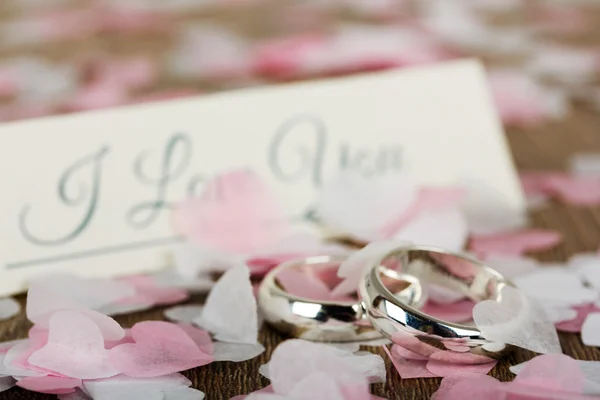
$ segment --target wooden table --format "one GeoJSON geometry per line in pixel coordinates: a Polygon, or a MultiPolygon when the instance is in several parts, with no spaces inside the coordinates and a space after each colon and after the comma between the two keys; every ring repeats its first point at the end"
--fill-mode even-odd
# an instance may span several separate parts
{"type": "MultiPolygon", "coordinates": [[[[600,151],[600,115],[578,108],[569,119],[528,130],[510,131],[508,136],[517,166],[521,169],[556,169],[563,168],[568,157],[574,153],[600,151]]],[[[207,394],[207,399],[228,399],[235,395],[248,393],[268,385],[268,380],[259,375],[258,368],[269,360],[271,352],[284,338],[266,327],[262,327],[259,340],[265,345],[267,351],[255,359],[240,363],[220,362],[183,372],[192,381],[194,386],[207,394]]],[[[564,243],[554,249],[532,256],[545,261],[563,261],[573,253],[597,250],[600,246],[600,208],[578,208],[552,203],[548,208],[534,212],[531,216],[533,226],[558,230],[564,234],[564,243]]],[[[427,399],[438,387],[441,379],[435,378],[402,380],[386,358],[388,379],[386,383],[373,385],[373,393],[391,399],[427,399]]],[[[577,359],[590,360],[600,360],[600,349],[583,346],[579,334],[560,333],[560,338],[564,353],[577,359]]],[[[0,341],[26,337],[31,324],[22,312],[19,316],[0,323],[0,341]]],[[[525,350],[515,352],[511,357],[501,362],[491,371],[491,375],[503,381],[511,380],[513,376],[508,367],[530,359],[534,354],[525,350]]],[[[163,319],[162,307],[153,310],[117,317],[118,322],[128,328],[138,321],[163,319]]],[[[7,400],[28,399],[50,399],[56,396],[33,393],[16,387],[0,394],[0,398],[7,400]]],[[[367,348],[385,357],[384,353],[378,348],[367,348]]],[[[201,302],[202,298],[196,297],[190,303],[201,302]]],[[[21,295],[20,300],[24,303],[25,298],[21,295]]]]}

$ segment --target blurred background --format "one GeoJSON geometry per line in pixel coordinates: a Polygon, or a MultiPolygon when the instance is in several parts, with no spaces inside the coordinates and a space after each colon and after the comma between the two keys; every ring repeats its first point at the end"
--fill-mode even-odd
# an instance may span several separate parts
{"type": "Polygon", "coordinates": [[[503,122],[510,127],[536,126],[568,117],[574,105],[593,114],[600,110],[600,0],[345,0],[275,1],[261,0],[0,0],[0,122],[202,94],[230,89],[440,62],[452,58],[477,57],[484,61],[489,70],[489,79],[503,122]]]}

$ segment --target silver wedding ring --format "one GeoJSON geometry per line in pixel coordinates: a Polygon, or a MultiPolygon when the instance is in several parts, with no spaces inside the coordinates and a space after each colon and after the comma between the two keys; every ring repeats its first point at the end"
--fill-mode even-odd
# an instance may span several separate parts
{"type": "Polygon", "coordinates": [[[474,324],[458,324],[438,319],[421,311],[416,307],[393,295],[382,281],[376,267],[383,263],[392,261],[398,264],[398,270],[407,276],[413,276],[424,286],[433,285],[458,292],[474,302],[486,300],[500,301],[503,288],[513,285],[496,271],[477,260],[468,256],[426,246],[410,246],[398,248],[373,260],[369,268],[365,269],[363,277],[359,285],[359,291],[366,314],[375,329],[394,342],[418,354],[434,359],[459,363],[474,364],[490,362],[490,358],[496,358],[511,348],[507,345],[487,340],[474,324]]]}
{"type": "MultiPolygon", "coordinates": [[[[313,273],[320,268],[333,268],[334,273],[345,258],[340,256],[318,256],[283,263],[268,273],[262,281],[258,294],[258,302],[266,322],[279,331],[290,336],[312,341],[329,342],[366,341],[382,338],[382,334],[375,329],[366,318],[363,306],[358,298],[346,301],[324,301],[300,297],[287,292],[277,279],[277,275],[286,269],[296,269],[303,270],[308,273],[313,273]]],[[[373,268],[374,273],[387,282],[395,298],[405,304],[409,304],[413,307],[418,308],[425,302],[426,296],[418,280],[411,276],[405,275],[382,265],[373,268]]]]}

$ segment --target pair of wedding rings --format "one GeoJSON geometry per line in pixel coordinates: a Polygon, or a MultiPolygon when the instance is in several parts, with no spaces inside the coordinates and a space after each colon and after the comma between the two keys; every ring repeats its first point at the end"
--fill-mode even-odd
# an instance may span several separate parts
{"type": "Polygon", "coordinates": [[[497,358],[510,347],[487,340],[474,324],[462,324],[449,322],[424,313],[421,309],[427,300],[429,290],[452,291],[476,303],[485,300],[500,301],[503,287],[512,285],[501,274],[475,259],[465,255],[425,246],[401,246],[372,260],[362,274],[356,298],[339,301],[318,300],[300,297],[287,292],[277,279],[277,275],[291,268],[311,274],[333,270],[344,261],[344,257],[330,256],[321,256],[283,263],[269,273],[264,279],[259,290],[258,301],[266,321],[277,330],[291,336],[311,341],[332,342],[366,341],[384,337],[420,355],[437,359],[469,364],[489,362],[489,358],[497,358]]]}

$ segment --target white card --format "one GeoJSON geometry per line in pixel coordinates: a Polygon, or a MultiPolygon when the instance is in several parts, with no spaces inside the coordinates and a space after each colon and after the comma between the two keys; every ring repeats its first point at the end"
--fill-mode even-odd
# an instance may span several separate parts
{"type": "Polygon", "coordinates": [[[526,208],[500,124],[493,107],[482,66],[474,61],[459,61],[437,66],[399,70],[337,79],[223,93],[203,97],[0,125],[0,173],[4,191],[1,206],[3,219],[0,228],[0,295],[24,290],[28,275],[57,270],[70,271],[95,277],[153,270],[165,266],[167,250],[176,240],[171,229],[169,206],[187,196],[190,190],[201,190],[203,182],[222,170],[244,167],[254,168],[280,194],[291,217],[305,214],[321,182],[346,167],[367,174],[381,174],[396,170],[406,171],[424,184],[465,184],[469,191],[466,210],[470,216],[502,217],[505,221],[521,221],[526,208]]]}

